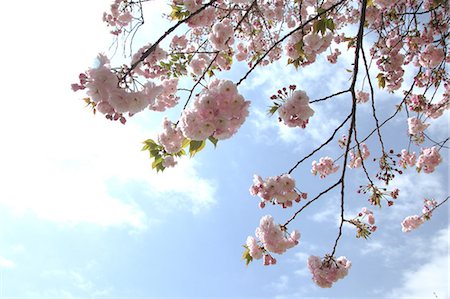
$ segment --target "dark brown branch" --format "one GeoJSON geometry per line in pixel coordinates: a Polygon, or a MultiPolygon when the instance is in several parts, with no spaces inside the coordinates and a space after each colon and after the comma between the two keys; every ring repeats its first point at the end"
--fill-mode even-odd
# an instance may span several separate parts
{"type": "Polygon", "coordinates": [[[351,142],[352,134],[354,130],[355,126],[356,118],[356,96],[355,87],[358,73],[359,59],[359,54],[363,40],[365,18],[365,14],[367,2],[367,0],[363,0],[361,6],[361,15],[357,37],[355,52],[354,67],[353,73],[353,77],[350,89],[352,94],[352,118],[349,130],[348,136],[348,140],[344,157],[343,168],[341,178],[340,180],[341,184],[341,207],[340,220],[341,218],[338,234],[330,256],[334,256],[337,246],[339,240],[342,235],[342,231],[344,220],[344,209],[345,187],[345,177],[347,161],[351,142]]]}
{"type": "Polygon", "coordinates": [[[290,222],[294,220],[299,213],[300,213],[308,206],[313,202],[319,198],[323,195],[327,193],[333,189],[341,183],[341,179],[334,184],[320,193],[315,197],[309,201],[297,211],[296,211],[290,219],[285,222],[284,226],[287,226],[290,222]]]}
{"type": "Polygon", "coordinates": [[[297,162],[288,172],[288,174],[291,174],[303,161],[307,159],[313,155],[321,149],[326,145],[333,140],[338,131],[344,126],[346,122],[350,119],[351,115],[350,113],[343,122],[335,129],[333,133],[326,142],[325,142],[306,156],[297,162]]]}
{"type": "Polygon", "coordinates": [[[327,13],[343,3],[347,1],[348,0],[342,0],[337,3],[320,13],[313,17],[309,19],[304,23],[295,29],[291,31],[276,42],[257,60],[247,72],[236,84],[237,86],[241,84],[249,75],[264,59],[272,50],[286,39],[293,34],[302,29],[311,22],[318,19],[319,18],[323,15],[327,13]]]}
{"type": "Polygon", "coordinates": [[[174,25],[171,27],[162,35],[159,38],[152,46],[142,53],[141,57],[136,61],[132,63],[132,64],[125,74],[120,79],[119,81],[125,81],[126,77],[129,76],[132,71],[142,62],[154,51],[161,41],[162,41],[169,35],[178,27],[192,18],[216,2],[218,0],[213,0],[208,3],[204,5],[196,11],[194,12],[184,19],[179,21],[174,25]]]}

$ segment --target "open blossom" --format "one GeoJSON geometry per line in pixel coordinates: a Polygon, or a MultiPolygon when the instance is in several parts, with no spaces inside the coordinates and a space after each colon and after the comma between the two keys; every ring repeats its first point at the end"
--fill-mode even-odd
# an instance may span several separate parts
{"type": "Polygon", "coordinates": [[[126,120],[122,115],[128,112],[130,116],[142,111],[147,107],[151,108],[154,104],[157,96],[161,93],[162,87],[157,85],[150,81],[145,84],[143,89],[138,91],[130,91],[118,87],[118,77],[111,69],[109,63],[109,59],[105,56],[99,53],[98,60],[99,65],[95,68],[89,69],[86,73],[79,76],[80,84],[73,84],[72,88],[74,91],[79,90],[85,90],[90,99],[95,105],[100,113],[106,114],[109,119],[120,120],[123,124],[126,120]]]}
{"type": "Polygon", "coordinates": [[[248,236],[247,238],[246,245],[249,250],[249,253],[253,259],[260,259],[263,255],[263,251],[261,248],[257,243],[256,239],[252,236],[248,236]]]}
{"type": "Polygon", "coordinates": [[[314,115],[314,110],[310,108],[309,103],[309,98],[305,91],[298,90],[298,91],[293,92],[292,96],[284,102],[284,103],[279,109],[279,116],[287,126],[292,127],[300,127],[305,128],[308,123],[310,117],[314,115]]]}
{"type": "Polygon", "coordinates": [[[288,234],[279,224],[275,224],[273,217],[269,215],[266,215],[261,218],[259,226],[256,229],[255,234],[262,244],[265,250],[275,253],[280,254],[284,253],[288,249],[293,247],[299,243],[300,236],[299,232],[294,230],[291,234],[288,234]]]}
{"type": "Polygon", "coordinates": [[[312,279],[319,287],[326,288],[330,288],[336,281],[345,277],[348,273],[348,271],[351,267],[351,262],[345,258],[347,257],[342,256],[336,259],[333,257],[327,256],[322,260],[317,256],[310,256],[308,259],[308,268],[313,275],[312,279]]]}
{"type": "Polygon", "coordinates": [[[430,173],[434,172],[435,168],[439,165],[441,161],[441,157],[437,148],[433,146],[434,147],[428,148],[422,148],[421,153],[418,158],[416,163],[416,167],[420,170],[422,170],[426,173],[430,173]]]}
{"type": "Polygon", "coordinates": [[[163,121],[163,131],[158,135],[158,139],[159,143],[163,146],[165,151],[170,154],[173,154],[178,152],[181,150],[184,137],[180,129],[179,128],[175,128],[173,123],[166,118],[163,121]]]}
{"type": "Polygon", "coordinates": [[[112,34],[117,35],[121,33],[124,27],[131,23],[133,17],[131,13],[131,8],[128,6],[126,1],[122,0],[115,0],[113,4],[110,7],[110,13],[104,12],[103,17],[103,21],[109,25],[107,26],[115,27],[115,29],[111,31],[112,34]]]}
{"type": "Polygon", "coordinates": [[[424,124],[420,119],[412,117],[411,117],[409,118],[408,119],[408,131],[410,135],[415,135],[420,134],[430,125],[428,124],[424,124]]]}
{"type": "Polygon", "coordinates": [[[424,205],[422,209],[422,213],[424,213],[420,216],[416,215],[406,217],[401,224],[402,226],[402,231],[405,232],[409,232],[417,228],[425,222],[425,221],[430,219],[432,215],[432,212],[438,205],[437,201],[433,199],[424,199],[424,205]]]}
{"type": "Polygon", "coordinates": [[[366,159],[370,156],[370,153],[366,144],[365,143],[361,143],[360,145],[361,151],[360,151],[357,149],[349,152],[350,156],[350,161],[348,165],[348,167],[353,168],[357,168],[361,166],[362,165],[362,161],[366,159]]]}
{"type": "Polygon", "coordinates": [[[408,165],[409,166],[413,167],[416,163],[416,154],[414,151],[412,154],[410,153],[405,149],[404,148],[401,152],[400,166],[401,164],[402,166],[402,167],[406,169],[408,165]]]}
{"type": "Polygon", "coordinates": [[[209,39],[214,49],[219,50],[227,50],[229,46],[231,46],[234,42],[233,33],[234,35],[234,29],[231,23],[230,19],[227,18],[215,24],[214,25],[210,34],[209,39]]]}
{"type": "Polygon", "coordinates": [[[417,228],[424,223],[424,219],[421,217],[417,215],[412,215],[414,216],[409,216],[405,218],[401,224],[402,226],[402,231],[405,232],[409,232],[417,228]]]}
{"type": "Polygon", "coordinates": [[[356,102],[359,103],[364,103],[368,102],[369,98],[369,93],[361,91],[357,91],[356,94],[356,102]]]}
{"type": "Polygon", "coordinates": [[[336,172],[339,168],[339,166],[335,165],[333,159],[329,157],[324,157],[320,158],[319,162],[315,161],[312,162],[312,171],[311,169],[312,174],[316,175],[318,173],[320,174],[320,178],[324,178],[328,175],[336,172]]]}
{"type": "Polygon", "coordinates": [[[438,206],[437,201],[433,199],[424,199],[424,205],[422,211],[422,212],[427,219],[429,219],[432,215],[432,210],[438,206]]]}
{"type": "Polygon", "coordinates": [[[442,48],[436,48],[436,47],[432,45],[428,45],[423,52],[420,53],[419,58],[419,64],[424,67],[427,68],[433,68],[439,65],[443,60],[445,56],[444,51],[442,48]]]}
{"type": "Polygon", "coordinates": [[[167,156],[164,158],[163,165],[163,166],[167,168],[170,167],[174,167],[177,163],[174,159],[174,157],[172,156],[167,156]]]}
{"type": "Polygon", "coordinates": [[[261,199],[260,207],[263,208],[266,202],[270,202],[274,204],[279,204],[284,208],[292,206],[292,201],[299,202],[302,196],[306,197],[306,194],[302,193],[300,196],[295,190],[295,180],[291,178],[290,174],[284,174],[279,176],[273,177],[269,177],[264,181],[259,175],[254,175],[253,185],[250,188],[250,193],[254,196],[258,195],[261,199]]]}
{"type": "Polygon", "coordinates": [[[239,128],[243,123],[248,115],[248,107],[250,102],[245,100],[238,92],[236,85],[232,82],[227,80],[217,80],[211,82],[208,87],[203,90],[199,96],[195,98],[194,102],[192,107],[183,111],[180,123],[180,127],[185,137],[190,139],[199,141],[204,140],[211,136],[220,140],[229,138],[236,133],[239,128]]]}

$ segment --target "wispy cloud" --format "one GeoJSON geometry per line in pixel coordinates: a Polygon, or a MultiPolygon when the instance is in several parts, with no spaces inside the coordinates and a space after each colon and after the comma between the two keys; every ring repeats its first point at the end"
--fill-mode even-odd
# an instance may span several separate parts
{"type": "Polygon", "coordinates": [[[2,256],[0,256],[0,268],[14,268],[16,267],[16,263],[13,261],[2,256]]]}
{"type": "MultiPolygon", "coordinates": [[[[30,30],[27,26],[19,27],[7,33],[15,45],[13,54],[6,46],[1,49],[0,55],[6,57],[27,57],[29,44],[41,45],[50,43],[53,47],[35,47],[32,54],[40,59],[33,59],[33,69],[40,73],[31,80],[22,81],[24,68],[18,67],[15,59],[5,60],[4,68],[9,70],[7,78],[0,75],[9,88],[2,90],[3,111],[9,111],[0,118],[2,130],[2,146],[0,150],[1,179],[0,204],[9,208],[19,215],[30,213],[40,218],[61,223],[75,224],[85,222],[105,226],[125,225],[137,229],[143,229],[157,221],[152,211],[143,210],[143,206],[149,201],[159,201],[176,206],[187,205],[192,212],[198,212],[214,203],[214,187],[211,181],[204,179],[197,173],[195,164],[186,160],[176,169],[163,174],[156,174],[150,169],[151,161],[145,153],[140,154],[141,141],[155,136],[155,131],[149,131],[148,127],[159,128],[161,116],[146,112],[147,117],[136,115],[125,126],[105,120],[102,115],[93,116],[83,105],[81,93],[75,94],[70,90],[70,84],[77,80],[77,74],[89,67],[98,50],[107,48],[112,38],[101,21],[102,11],[110,6],[110,1],[76,2],[66,3],[63,9],[70,9],[70,14],[56,14],[51,20],[37,16],[38,4],[29,2],[20,14],[31,24],[36,24],[35,30],[49,34],[30,35],[25,44],[21,37],[30,30]],[[77,25],[64,27],[64,34],[56,35],[54,23],[77,25]],[[138,197],[129,186],[138,185],[142,188],[138,197]],[[78,21],[83,15],[83,22],[78,21]]],[[[153,11],[154,15],[160,16],[161,11],[153,11]]],[[[55,3],[53,9],[58,10],[60,5],[55,3]]]]}
{"type": "Polygon", "coordinates": [[[437,232],[434,237],[428,245],[422,248],[423,254],[428,257],[426,261],[417,265],[414,265],[407,270],[403,272],[402,285],[393,289],[387,293],[386,298],[449,298],[450,294],[448,282],[449,280],[449,269],[450,269],[448,252],[449,244],[449,229],[447,228],[437,232]]]}

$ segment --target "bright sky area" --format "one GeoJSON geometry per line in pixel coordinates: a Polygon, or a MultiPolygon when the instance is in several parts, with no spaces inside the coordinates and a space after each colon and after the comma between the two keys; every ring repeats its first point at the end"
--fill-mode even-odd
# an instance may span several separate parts
{"type": "MultiPolygon", "coordinates": [[[[258,199],[250,196],[248,189],[256,172],[264,177],[285,173],[298,160],[322,142],[343,119],[349,109],[348,97],[339,97],[332,102],[313,106],[315,114],[306,130],[286,128],[265,114],[270,95],[280,87],[295,84],[307,91],[311,99],[319,98],[348,85],[349,73],[338,73],[321,58],[315,66],[296,71],[282,62],[267,68],[260,68],[238,89],[246,98],[252,100],[250,117],[234,138],[219,143],[216,150],[210,145],[192,160],[184,159],[177,167],[158,174],[151,170],[151,160],[140,149],[143,140],[157,135],[163,115],[147,111],[130,118],[125,126],[108,121],[101,115],[93,116],[81,100],[83,95],[70,90],[78,75],[92,65],[98,52],[107,52],[112,40],[100,17],[111,1],[34,1],[4,1],[1,11],[2,44],[0,48],[2,99],[0,169],[0,298],[337,298],[449,298],[449,229],[448,204],[436,211],[431,221],[409,234],[402,233],[400,223],[405,216],[420,213],[423,197],[435,198],[439,201],[448,195],[448,153],[443,151],[443,162],[433,174],[417,176],[412,169],[392,184],[400,188],[400,197],[392,208],[374,209],[379,229],[369,240],[355,239],[355,228],[346,228],[337,252],[353,262],[349,275],[330,289],[321,289],[314,284],[306,267],[308,255],[324,255],[331,251],[337,232],[339,204],[337,193],[329,193],[289,225],[291,229],[298,229],[302,235],[300,244],[283,256],[277,256],[278,265],[266,267],[258,260],[247,267],[241,257],[246,236],[253,235],[262,215],[271,214],[280,224],[290,217],[294,210],[282,210],[277,207],[258,208],[258,199]]],[[[164,1],[155,1],[147,11],[145,27],[135,41],[142,43],[153,40],[169,25],[161,20],[161,13],[169,7],[164,1]]],[[[336,174],[325,180],[311,176],[309,161],[293,173],[300,189],[313,195],[335,182],[336,174]]],[[[368,205],[367,198],[356,193],[356,186],[363,183],[360,169],[349,173],[346,215],[356,215],[361,208],[368,205]]],[[[403,118],[382,133],[397,152],[407,145],[406,122],[403,118]]],[[[448,114],[428,128],[439,141],[449,134],[448,114]]],[[[387,93],[380,93],[380,111],[391,111],[399,99],[387,93]]],[[[237,81],[245,69],[238,65],[236,70],[223,76],[237,81]]],[[[322,153],[337,158],[340,153],[335,143],[322,153]]],[[[351,59],[343,57],[338,66],[342,70],[350,67],[351,59]]],[[[175,121],[181,110],[177,109],[168,115],[175,121]]],[[[361,136],[368,130],[361,116],[361,136]]],[[[362,107],[361,115],[371,112],[368,107],[362,107]]],[[[368,144],[378,151],[372,139],[368,144]]]]}

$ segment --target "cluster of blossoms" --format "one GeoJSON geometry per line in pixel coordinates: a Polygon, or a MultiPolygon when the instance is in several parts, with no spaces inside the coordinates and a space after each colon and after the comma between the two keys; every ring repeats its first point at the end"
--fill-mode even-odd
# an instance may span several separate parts
{"type": "Polygon", "coordinates": [[[170,154],[175,154],[181,150],[184,137],[180,129],[175,127],[173,123],[169,120],[166,117],[163,121],[163,131],[158,134],[158,139],[159,143],[163,146],[165,151],[170,154]]]}
{"type": "MultiPolygon", "coordinates": [[[[301,65],[304,66],[314,63],[316,60],[317,55],[323,52],[328,49],[333,39],[333,35],[329,33],[324,36],[317,33],[315,33],[311,30],[310,34],[304,35],[302,32],[298,32],[290,36],[285,46],[286,53],[288,57],[294,61],[299,60],[301,65]]],[[[335,52],[335,56],[330,59],[335,62],[339,52],[335,52]]]]}
{"type": "Polygon", "coordinates": [[[324,178],[330,174],[335,173],[339,168],[339,166],[335,165],[333,159],[329,157],[320,157],[319,162],[315,161],[312,162],[312,167],[311,172],[314,176],[318,173],[320,174],[320,178],[324,178]]]}
{"type": "Polygon", "coordinates": [[[422,144],[424,140],[424,136],[423,132],[429,125],[430,124],[421,123],[423,122],[419,119],[414,117],[410,117],[409,119],[408,117],[408,133],[415,138],[414,139],[414,140],[416,144],[422,144]]]}
{"type": "MultiPolygon", "coordinates": [[[[423,95],[412,94],[407,100],[407,103],[410,110],[420,113],[424,113],[432,119],[436,119],[442,116],[445,111],[446,110],[450,109],[450,86],[447,82],[443,85],[445,90],[441,100],[435,103],[428,101],[426,97],[423,95]]],[[[422,75],[424,81],[428,83],[431,79],[424,75],[428,73],[426,72],[422,74],[422,75]]],[[[418,84],[421,85],[426,86],[425,82],[425,84],[418,84]]],[[[418,78],[415,79],[418,81],[418,78]]]]}
{"type": "Polygon", "coordinates": [[[416,154],[415,152],[411,153],[409,152],[405,149],[403,149],[400,156],[401,158],[399,162],[401,166],[405,169],[409,166],[411,167],[415,165],[416,163],[416,154]]]}
{"type": "Polygon", "coordinates": [[[258,195],[261,199],[260,208],[264,208],[267,202],[274,204],[279,204],[284,208],[291,207],[293,201],[299,202],[302,198],[304,199],[308,198],[306,193],[298,193],[295,189],[295,180],[291,178],[290,174],[284,174],[279,176],[273,177],[269,177],[264,180],[258,175],[254,175],[253,184],[249,190],[251,195],[255,196],[258,195]]]}
{"type": "Polygon", "coordinates": [[[140,48],[133,56],[132,59],[132,64],[139,62],[136,66],[133,72],[146,78],[158,78],[166,74],[168,72],[163,67],[159,65],[159,62],[167,58],[169,54],[158,45],[154,45],[150,43],[140,48]],[[142,61],[141,59],[144,53],[151,48],[153,48],[152,52],[144,59],[142,61]]]}
{"type": "Polygon", "coordinates": [[[376,231],[377,227],[376,225],[375,227],[375,219],[372,211],[364,207],[358,214],[358,216],[353,219],[347,221],[354,225],[357,229],[357,233],[356,237],[359,238],[361,237],[366,239],[371,233],[376,231]]]}
{"type": "Polygon", "coordinates": [[[290,97],[286,99],[279,109],[279,117],[287,126],[292,127],[298,127],[305,128],[309,121],[309,118],[314,115],[314,110],[310,108],[309,103],[309,98],[305,91],[297,90],[299,91],[294,91],[290,97]]]}
{"type": "Polygon", "coordinates": [[[252,259],[259,259],[263,257],[264,265],[272,265],[276,263],[276,260],[268,252],[282,254],[299,243],[300,233],[296,230],[292,231],[289,235],[285,227],[275,223],[273,217],[269,215],[266,215],[261,218],[259,226],[256,229],[255,234],[261,245],[259,245],[257,240],[252,236],[248,236],[246,243],[246,246],[252,259]]]}
{"type": "Polygon", "coordinates": [[[426,173],[430,173],[434,172],[435,168],[440,164],[442,160],[438,149],[434,146],[430,148],[422,148],[421,153],[417,159],[415,152],[411,153],[404,149],[401,152],[400,159],[400,163],[405,169],[408,166],[413,167],[411,166],[416,166],[417,170],[419,171],[423,170],[426,173]]]}
{"type": "Polygon", "coordinates": [[[194,140],[205,140],[211,136],[219,140],[230,138],[235,133],[243,123],[248,115],[248,107],[250,102],[245,100],[238,92],[236,85],[232,81],[224,80],[214,80],[209,84],[208,88],[203,90],[199,96],[195,98],[192,108],[184,110],[180,122],[180,127],[185,137],[194,140]]]}
{"type": "Polygon", "coordinates": [[[118,35],[123,32],[123,28],[130,24],[133,19],[133,16],[131,12],[131,7],[126,0],[115,0],[113,4],[110,6],[110,13],[104,12],[103,17],[103,21],[106,22],[110,26],[115,28],[110,32],[114,35],[118,35]]]}
{"type": "Polygon", "coordinates": [[[430,44],[421,52],[418,58],[418,64],[425,68],[429,68],[431,69],[436,67],[444,60],[445,56],[444,50],[442,48],[438,48],[433,45],[430,44]]]}
{"type": "Polygon", "coordinates": [[[365,143],[361,143],[359,147],[361,148],[359,149],[353,150],[349,152],[350,158],[350,160],[348,166],[350,168],[357,168],[361,166],[362,165],[362,161],[367,159],[370,155],[369,149],[365,143]]]}
{"type": "Polygon", "coordinates": [[[422,148],[421,153],[418,158],[416,164],[416,166],[419,171],[422,170],[426,173],[430,173],[434,172],[435,168],[439,165],[441,161],[441,157],[439,153],[439,150],[434,146],[430,148],[422,148]]]}
{"type": "Polygon", "coordinates": [[[213,48],[216,50],[225,50],[229,48],[234,42],[233,33],[234,35],[234,29],[231,23],[230,19],[225,19],[220,22],[214,24],[210,33],[209,38],[213,48]]]}
{"type": "Polygon", "coordinates": [[[109,119],[116,120],[120,119],[121,123],[125,123],[125,118],[123,114],[127,112],[131,116],[147,108],[152,109],[158,95],[162,93],[163,87],[157,85],[150,81],[145,84],[143,90],[137,91],[127,90],[119,87],[119,80],[116,73],[112,71],[109,65],[109,59],[105,56],[100,54],[98,57],[99,66],[88,70],[85,74],[80,74],[79,78],[81,82],[71,85],[74,91],[86,89],[86,92],[89,97],[92,104],[96,110],[105,115],[109,119]]]}
{"type": "Polygon", "coordinates": [[[424,199],[424,205],[422,211],[423,214],[421,216],[415,215],[406,217],[401,224],[403,233],[404,232],[409,232],[417,228],[421,225],[426,221],[430,219],[432,215],[432,211],[436,208],[438,204],[436,200],[431,199],[424,199]]]}
{"type": "Polygon", "coordinates": [[[356,94],[356,102],[359,103],[364,103],[368,102],[369,98],[369,93],[361,91],[357,91],[356,94]]]}
{"type": "Polygon", "coordinates": [[[320,287],[325,288],[330,288],[336,281],[345,277],[348,273],[348,271],[351,267],[351,262],[345,258],[347,257],[342,256],[336,259],[333,257],[328,255],[322,260],[317,256],[310,256],[308,259],[308,268],[313,276],[312,280],[320,287]]]}

